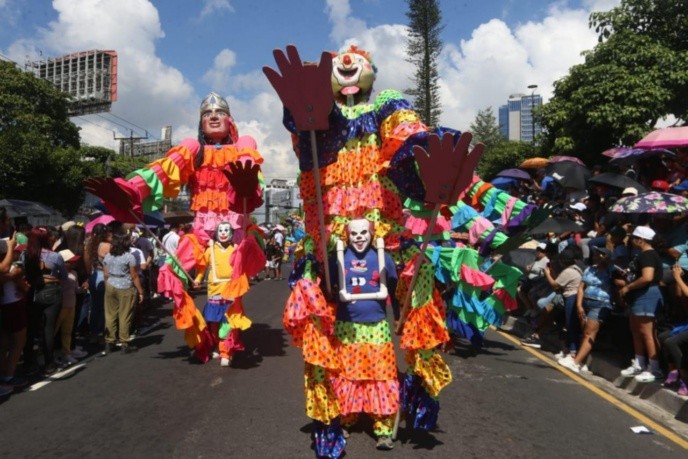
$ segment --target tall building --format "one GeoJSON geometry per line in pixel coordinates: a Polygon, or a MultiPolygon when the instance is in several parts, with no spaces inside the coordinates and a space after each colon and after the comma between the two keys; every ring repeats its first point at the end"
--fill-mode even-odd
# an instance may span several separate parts
{"type": "Polygon", "coordinates": [[[533,108],[542,105],[542,97],[536,94],[528,95],[518,93],[510,95],[506,105],[499,107],[499,127],[501,135],[510,140],[517,141],[532,142],[535,137],[542,132],[541,126],[533,121],[533,108]]]}

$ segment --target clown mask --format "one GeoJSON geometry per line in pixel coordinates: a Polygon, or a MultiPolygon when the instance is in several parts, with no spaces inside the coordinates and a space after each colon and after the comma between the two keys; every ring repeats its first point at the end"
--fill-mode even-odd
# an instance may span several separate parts
{"type": "Polygon", "coordinates": [[[349,244],[356,253],[364,253],[368,248],[372,238],[372,226],[371,222],[365,219],[357,219],[349,222],[348,227],[348,234],[349,244]]]}
{"type": "Polygon", "coordinates": [[[349,96],[353,96],[357,102],[365,101],[370,93],[375,79],[375,71],[373,66],[369,60],[363,55],[359,53],[354,49],[351,49],[346,52],[341,53],[333,58],[333,68],[331,80],[333,91],[336,97],[340,100],[349,96]]]}
{"type": "Polygon", "coordinates": [[[224,246],[228,245],[231,241],[232,235],[232,229],[229,223],[224,222],[219,224],[216,230],[216,241],[220,242],[224,246]]]}

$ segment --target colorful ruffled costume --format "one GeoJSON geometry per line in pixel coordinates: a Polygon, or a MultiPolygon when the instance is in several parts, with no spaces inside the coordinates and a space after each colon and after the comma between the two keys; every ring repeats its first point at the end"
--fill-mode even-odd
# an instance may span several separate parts
{"type": "Polygon", "coordinates": [[[205,320],[187,291],[191,280],[186,274],[194,269],[203,272],[208,265],[204,255],[207,244],[219,223],[228,221],[234,230],[234,242],[238,245],[233,255],[233,269],[232,280],[224,285],[222,297],[235,302],[237,308],[241,307],[240,297],[249,289],[248,278],[261,271],[265,262],[258,238],[263,234],[255,225],[245,225],[244,218],[262,203],[263,177],[258,169],[254,187],[248,192],[242,189],[240,194],[230,181],[233,170],[227,170],[228,165],[263,164],[263,158],[257,150],[255,140],[248,136],[239,136],[235,123],[230,114],[227,102],[219,95],[211,92],[201,105],[201,111],[218,108],[226,113],[229,130],[227,143],[202,146],[199,140],[188,138],[167,152],[165,157],[129,174],[126,179],[115,179],[116,186],[129,196],[133,208],[123,208],[121,203],[109,201],[107,190],[97,188],[92,191],[101,197],[111,215],[121,222],[132,222],[132,214],[142,215],[142,211],[157,211],[163,207],[163,198],[177,198],[183,185],[188,185],[191,196],[191,210],[195,212],[192,233],[182,236],[175,257],[167,256],[165,264],[159,269],[158,292],[174,300],[173,314],[177,329],[184,330],[186,344],[194,349],[195,358],[206,363],[213,347],[213,338],[207,329],[205,320]]]}

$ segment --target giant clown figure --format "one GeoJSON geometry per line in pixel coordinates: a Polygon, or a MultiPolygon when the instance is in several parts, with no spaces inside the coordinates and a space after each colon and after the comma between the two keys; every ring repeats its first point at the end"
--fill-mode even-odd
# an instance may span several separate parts
{"type": "Polygon", "coordinates": [[[508,234],[524,225],[534,209],[472,175],[483,149],[480,144],[470,151],[470,134],[443,128],[428,128],[398,90],[382,90],[371,100],[376,69],[369,54],[353,45],[340,53],[323,53],[318,63],[303,63],[295,47],[274,51],[277,70],[265,66],[263,70],[284,104],[284,125],[291,134],[300,169],[300,192],[304,201],[306,237],[299,244],[290,283],[293,289],[286,306],[283,321],[294,345],[301,347],[305,363],[306,414],[313,419],[316,456],[337,458],[344,452],[346,427],[355,412],[373,413],[379,449],[391,449],[394,435],[388,420],[395,401],[388,398],[393,386],[373,360],[352,377],[347,353],[340,352],[343,344],[365,354],[386,342],[384,330],[368,334],[348,325],[351,307],[335,300],[328,260],[334,254],[337,242],[347,240],[347,225],[353,220],[366,219],[374,223],[372,239],[381,238],[398,271],[398,283],[393,295],[402,306],[396,328],[405,357],[407,374],[400,387],[399,408],[415,429],[432,429],[437,423],[440,391],[453,379],[437,348],[449,340],[449,332],[475,338],[492,323],[500,323],[504,311],[516,306],[515,295],[520,272],[500,262],[491,267],[489,275],[478,268],[493,249],[508,245],[508,234]],[[429,243],[448,239],[450,231],[467,234],[467,245],[429,243]],[[445,304],[434,283],[441,282],[451,291],[445,304]]]}
{"type": "Polygon", "coordinates": [[[232,276],[216,293],[225,301],[240,299],[249,289],[248,279],[262,269],[265,260],[257,238],[262,234],[258,228],[248,224],[248,214],[262,204],[262,176],[260,169],[263,159],[256,149],[256,141],[249,136],[240,136],[226,99],[212,91],[200,104],[199,138],[187,138],[167,152],[165,157],[129,174],[126,179],[94,178],[85,181],[85,189],[100,197],[110,213],[119,221],[141,223],[144,211],[156,211],[162,208],[164,198],[176,198],[182,186],[187,185],[191,197],[190,208],[194,212],[193,233],[182,236],[176,254],[168,254],[165,266],[160,268],[158,280],[158,291],[175,301],[174,315],[176,327],[184,331],[187,344],[194,349],[193,356],[202,362],[207,362],[217,342],[187,291],[195,280],[188,273],[194,269],[203,272],[207,264],[204,254],[207,244],[212,243],[214,234],[220,223],[227,222],[233,231],[233,242],[239,244],[229,260],[222,260],[232,265],[232,276]]]}

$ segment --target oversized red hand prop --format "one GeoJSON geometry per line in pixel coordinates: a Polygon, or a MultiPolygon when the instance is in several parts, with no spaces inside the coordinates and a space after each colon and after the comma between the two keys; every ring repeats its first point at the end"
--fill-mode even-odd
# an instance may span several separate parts
{"type": "Polygon", "coordinates": [[[238,161],[237,162],[229,163],[223,171],[236,193],[238,197],[245,198],[250,198],[256,196],[259,183],[258,174],[260,170],[259,165],[247,160],[245,163],[238,161]]]}
{"type": "Polygon", "coordinates": [[[468,151],[472,136],[469,132],[464,132],[455,146],[452,133],[445,133],[441,140],[437,134],[430,135],[428,143],[429,152],[420,146],[413,146],[413,152],[419,167],[419,173],[426,190],[425,202],[437,204],[446,204],[456,201],[460,193],[471,184],[475,168],[484,151],[484,145],[479,143],[475,146],[471,152],[468,151]]]}
{"type": "Polygon", "coordinates": [[[105,177],[97,177],[84,180],[84,186],[85,190],[101,198],[109,213],[117,220],[124,223],[133,223],[138,222],[132,213],[140,220],[144,219],[140,198],[137,191],[124,180],[105,177]]]}
{"type": "Polygon", "coordinates": [[[334,104],[334,96],[331,85],[332,65],[332,55],[323,51],[318,65],[312,64],[304,65],[295,46],[289,44],[286,49],[286,54],[280,49],[273,50],[273,54],[281,75],[273,69],[267,66],[263,66],[263,71],[280,98],[283,104],[292,114],[297,128],[302,131],[319,130],[325,130],[329,128],[328,118],[334,104]]]}

